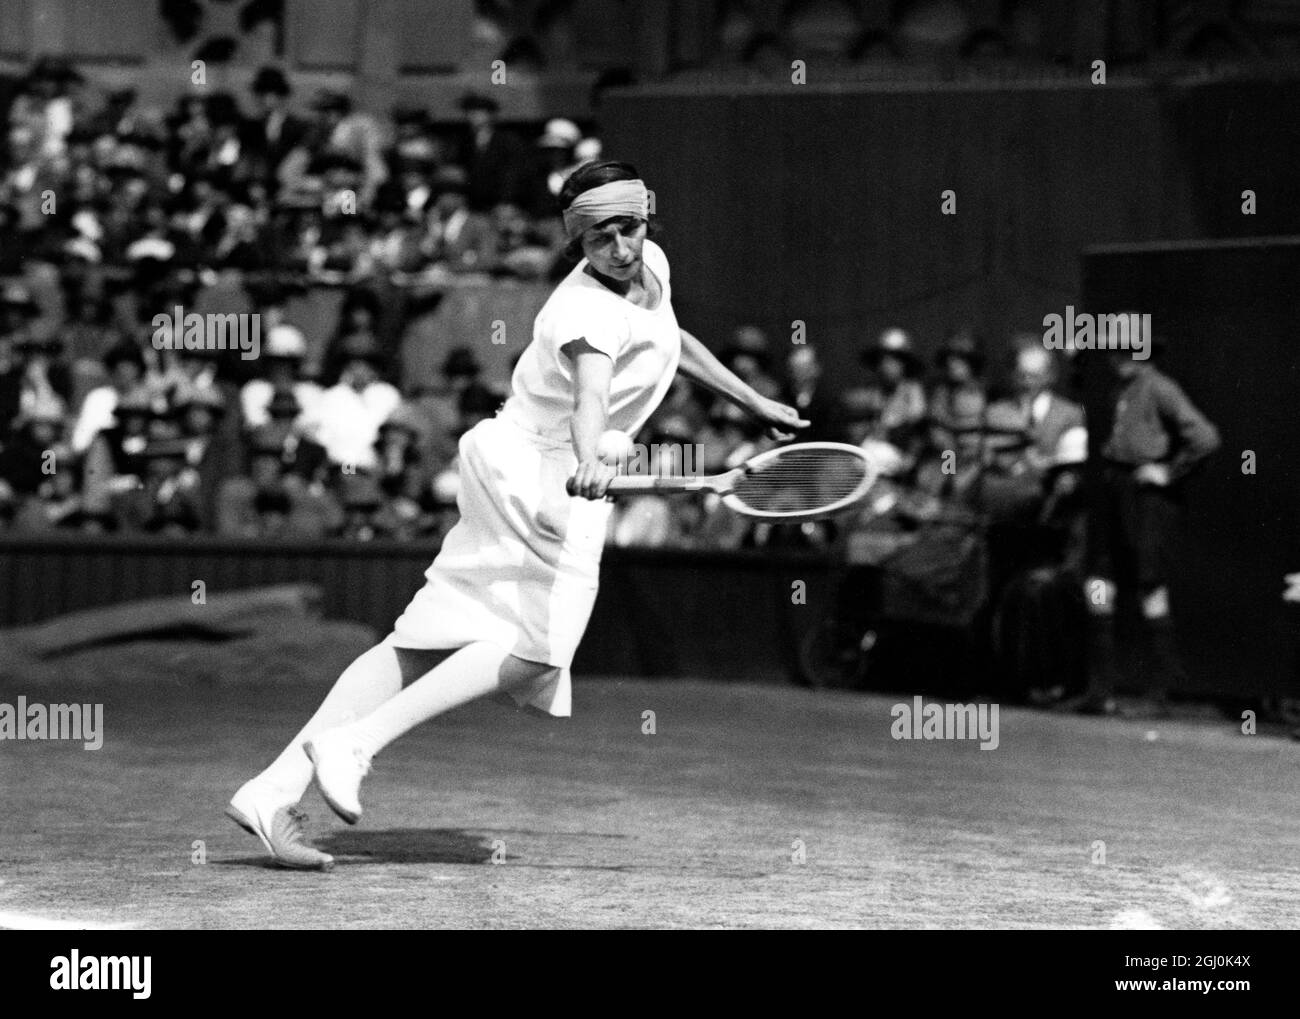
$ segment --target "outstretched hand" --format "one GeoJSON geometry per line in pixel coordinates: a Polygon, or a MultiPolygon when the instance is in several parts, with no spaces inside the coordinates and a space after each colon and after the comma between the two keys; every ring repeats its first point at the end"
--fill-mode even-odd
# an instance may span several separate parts
{"type": "Polygon", "coordinates": [[[794,438],[797,431],[809,427],[810,421],[801,418],[797,409],[766,397],[760,397],[748,410],[751,415],[766,426],[768,437],[780,441],[794,438]]]}

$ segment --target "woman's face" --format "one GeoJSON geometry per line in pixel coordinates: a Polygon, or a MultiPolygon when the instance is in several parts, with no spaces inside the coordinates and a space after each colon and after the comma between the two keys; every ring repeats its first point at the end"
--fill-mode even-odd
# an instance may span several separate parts
{"type": "Polygon", "coordinates": [[[621,281],[636,280],[641,274],[642,250],[646,234],[646,221],[636,217],[626,216],[612,219],[587,229],[582,236],[582,250],[593,270],[606,277],[621,281]]]}

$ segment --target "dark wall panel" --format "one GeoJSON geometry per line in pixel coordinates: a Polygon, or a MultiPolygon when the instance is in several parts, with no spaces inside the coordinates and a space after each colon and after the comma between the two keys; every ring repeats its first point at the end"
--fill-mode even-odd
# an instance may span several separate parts
{"type": "MultiPolygon", "coordinates": [[[[1283,603],[1284,575],[1300,570],[1300,343],[1295,332],[1300,305],[1300,240],[1094,252],[1084,260],[1088,306],[1102,311],[1134,308],[1151,313],[1153,330],[1170,338],[1163,365],[1222,432],[1223,447],[1189,483],[1183,559],[1171,595],[1194,677],[1205,688],[1254,690],[1299,688],[1295,650],[1296,613],[1283,603]],[[1257,474],[1243,474],[1243,452],[1256,453],[1257,474]]],[[[1091,405],[1101,407],[1099,373],[1089,371],[1091,405]]]]}
{"type": "Polygon", "coordinates": [[[1080,298],[1079,253],[1086,245],[1202,237],[1300,233],[1300,134],[1291,128],[1300,113],[1300,85],[1262,83],[1221,83],[1196,86],[1129,84],[996,89],[955,87],[936,91],[768,86],[724,94],[663,87],[609,93],[601,113],[607,155],[636,163],[652,189],[674,271],[675,305],[682,323],[715,344],[739,323],[755,321],[782,339],[799,318],[841,381],[861,377],[855,355],[862,342],[889,324],[911,327],[924,345],[934,346],[949,326],[967,321],[998,337],[1013,329],[1040,329],[1043,317],[1080,298]],[[1249,186],[1261,194],[1258,216],[1242,217],[1240,193],[1249,186]],[[956,191],[957,215],[940,215],[940,194],[956,191]]]}

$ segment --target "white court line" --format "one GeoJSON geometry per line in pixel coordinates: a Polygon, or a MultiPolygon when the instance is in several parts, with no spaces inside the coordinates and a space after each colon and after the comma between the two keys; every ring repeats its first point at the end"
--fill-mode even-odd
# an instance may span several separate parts
{"type": "Polygon", "coordinates": [[[91,921],[53,919],[15,912],[0,911],[0,929],[19,930],[116,930],[131,929],[137,925],[127,923],[103,923],[91,921]]]}

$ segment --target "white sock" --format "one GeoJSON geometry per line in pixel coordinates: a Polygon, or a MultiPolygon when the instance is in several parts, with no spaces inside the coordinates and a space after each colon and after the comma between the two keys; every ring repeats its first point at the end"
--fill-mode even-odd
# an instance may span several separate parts
{"type": "Polygon", "coordinates": [[[372,757],[390,743],[423,722],[480,697],[504,690],[536,677],[548,667],[516,658],[500,647],[486,642],[474,642],[458,650],[406,688],[374,709],[366,717],[346,727],[372,757]]]}
{"type": "Polygon", "coordinates": [[[312,780],[313,766],[301,747],[307,739],[323,730],[346,724],[364,716],[402,690],[402,675],[395,649],[387,644],[379,644],[361,655],[342,673],[315,713],[274,762],[253,781],[269,785],[282,792],[286,803],[296,803],[305,793],[312,780]]]}

